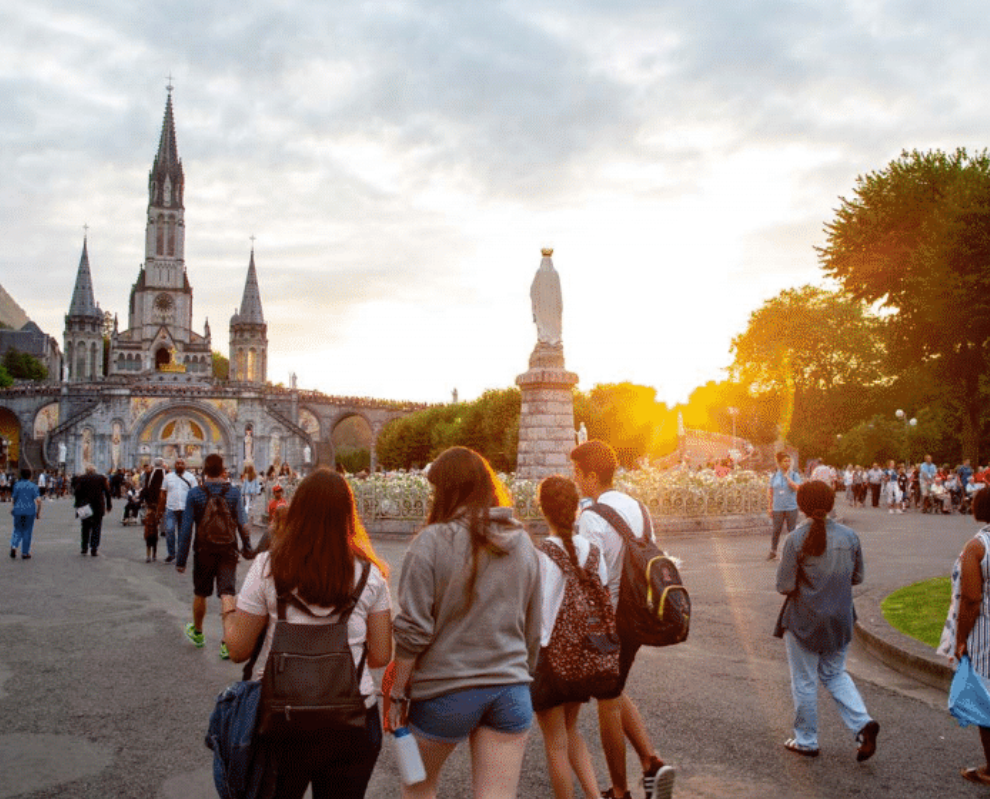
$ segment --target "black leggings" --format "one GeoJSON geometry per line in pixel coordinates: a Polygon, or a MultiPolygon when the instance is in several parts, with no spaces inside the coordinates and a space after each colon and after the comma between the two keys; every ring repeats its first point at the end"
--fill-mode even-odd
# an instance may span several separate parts
{"type": "Polygon", "coordinates": [[[312,799],[363,799],[369,781],[382,745],[382,730],[380,714],[377,705],[368,710],[366,728],[361,731],[342,733],[325,732],[300,741],[274,743],[278,774],[276,788],[276,799],[301,799],[312,782],[312,799]]]}

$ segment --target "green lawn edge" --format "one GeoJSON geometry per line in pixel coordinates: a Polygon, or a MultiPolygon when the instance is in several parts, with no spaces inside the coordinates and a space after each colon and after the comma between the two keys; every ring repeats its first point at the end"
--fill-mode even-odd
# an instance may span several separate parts
{"type": "Polygon", "coordinates": [[[882,613],[889,624],[900,632],[933,648],[937,648],[949,608],[951,596],[951,580],[948,575],[923,581],[901,588],[887,596],[881,604],[882,613]]]}

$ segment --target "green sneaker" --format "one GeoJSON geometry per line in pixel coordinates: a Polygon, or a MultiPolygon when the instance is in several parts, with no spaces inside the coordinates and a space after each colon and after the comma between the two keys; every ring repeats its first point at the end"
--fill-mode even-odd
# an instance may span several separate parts
{"type": "Polygon", "coordinates": [[[230,660],[229,650],[225,642],[221,642],[219,656],[221,660],[230,660]]]}
{"type": "Polygon", "coordinates": [[[203,648],[205,641],[204,633],[196,631],[193,623],[188,623],[184,629],[186,637],[198,648],[203,648]]]}

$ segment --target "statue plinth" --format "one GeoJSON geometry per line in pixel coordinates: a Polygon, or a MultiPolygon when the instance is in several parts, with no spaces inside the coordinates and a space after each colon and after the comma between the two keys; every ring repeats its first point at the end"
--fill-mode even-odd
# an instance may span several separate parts
{"type": "Polygon", "coordinates": [[[571,471],[569,454],[575,445],[573,402],[573,387],[578,383],[578,375],[563,368],[563,347],[538,344],[530,359],[530,369],[515,379],[521,390],[521,405],[516,474],[523,479],[539,479],[554,474],[568,475],[571,471]]]}
{"type": "Polygon", "coordinates": [[[529,366],[531,370],[548,368],[563,370],[564,364],[563,345],[558,343],[554,345],[543,342],[538,342],[529,359],[529,366]]]}

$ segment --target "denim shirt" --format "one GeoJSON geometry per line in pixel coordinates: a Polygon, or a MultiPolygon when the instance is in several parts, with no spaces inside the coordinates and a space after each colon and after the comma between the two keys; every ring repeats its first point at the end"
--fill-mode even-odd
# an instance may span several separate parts
{"type": "Polygon", "coordinates": [[[782,628],[791,631],[805,649],[820,654],[828,654],[840,650],[851,641],[855,616],[851,586],[860,584],[864,578],[864,565],[860,541],[853,530],[830,519],[826,521],[827,539],[825,552],[821,556],[804,558],[799,564],[798,560],[805,539],[810,529],[811,521],[801,525],[786,538],[776,578],[776,588],[779,593],[791,595],[782,619],[782,628]]]}
{"type": "Polygon", "coordinates": [[[38,511],[35,500],[41,495],[38,486],[28,480],[19,480],[14,486],[12,490],[12,508],[11,513],[15,515],[35,515],[38,511]]]}
{"type": "MultiPolygon", "coordinates": [[[[783,472],[779,468],[770,480],[770,488],[773,492],[773,511],[789,511],[798,509],[795,491],[791,489],[783,472]]],[[[799,485],[802,481],[800,474],[796,471],[790,471],[790,479],[799,485]]]]}

